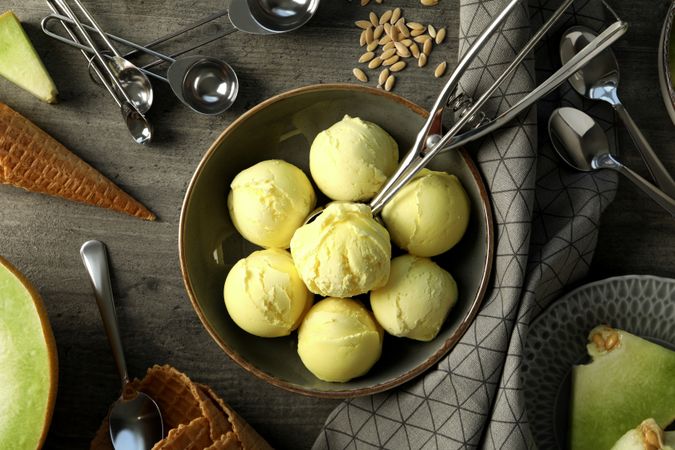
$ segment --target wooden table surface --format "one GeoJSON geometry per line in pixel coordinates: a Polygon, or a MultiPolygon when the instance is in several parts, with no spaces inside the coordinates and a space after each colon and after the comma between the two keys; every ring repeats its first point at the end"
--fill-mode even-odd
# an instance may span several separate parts
{"type": "MultiPolygon", "coordinates": [[[[207,147],[230,122],[252,106],[277,93],[311,83],[352,82],[351,70],[360,54],[353,20],[365,18],[369,9],[343,0],[324,0],[314,21],[294,34],[262,37],[236,33],[209,46],[205,52],[228,60],[237,71],[242,84],[235,106],[220,117],[200,117],[178,103],[165,85],[156,85],[156,102],[149,116],[156,128],[156,141],[148,148],[133,145],[110,98],[90,81],[81,54],[42,35],[38,22],[49,11],[42,0],[4,0],[2,8],[16,11],[60,89],[61,104],[43,104],[4,80],[0,80],[0,99],[31,119],[156,212],[160,221],[148,223],[104,210],[37,195],[7,186],[0,186],[0,252],[28,276],[43,295],[58,344],[60,373],[56,408],[47,448],[68,449],[85,448],[109,406],[118,394],[117,374],[78,251],[84,240],[97,238],[109,245],[118,312],[131,375],[140,375],[153,363],[169,363],[211,386],[277,448],[308,449],[336,401],[304,397],[281,390],[251,376],[226,357],[204,330],[186,296],[179,269],[177,246],[179,210],[191,175],[207,147]]],[[[588,280],[633,273],[675,276],[675,221],[626,182],[621,182],[617,198],[603,217],[599,245],[588,280]]],[[[622,69],[621,97],[668,168],[675,173],[674,127],[668,118],[658,89],[657,44],[668,0],[612,0],[613,7],[632,26],[627,36],[614,47],[622,69]]],[[[225,6],[222,0],[179,1],[175,0],[116,1],[86,0],[104,28],[141,42],[151,40],[225,6]]],[[[427,70],[408,70],[394,91],[428,107],[442,84],[430,75],[436,62],[456,60],[457,0],[443,0],[436,9],[420,9],[417,0],[386,0],[376,11],[397,5],[405,8],[407,19],[449,27],[449,41],[434,52],[427,70]]],[[[620,133],[622,157],[628,165],[646,173],[624,129],[620,133]]],[[[226,26],[224,20],[191,36],[194,41],[226,26]]]]}

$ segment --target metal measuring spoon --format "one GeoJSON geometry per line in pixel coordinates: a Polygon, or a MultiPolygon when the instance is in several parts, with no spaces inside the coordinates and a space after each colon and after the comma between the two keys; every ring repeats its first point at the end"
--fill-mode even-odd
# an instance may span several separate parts
{"type": "Polygon", "coordinates": [[[229,7],[229,17],[232,24],[241,31],[254,34],[276,34],[292,31],[306,24],[314,15],[319,5],[319,0],[231,0],[229,7]]]}
{"type": "Polygon", "coordinates": [[[81,257],[91,281],[96,300],[119,373],[122,383],[122,395],[113,405],[110,413],[109,428],[113,447],[118,450],[149,450],[159,441],[163,438],[163,423],[160,411],[154,400],[147,395],[139,392],[131,396],[125,394],[129,379],[121,340],[119,331],[110,281],[107,252],[105,245],[101,241],[92,240],[84,243],[80,250],[81,257]]]}
{"type": "MultiPolygon", "coordinates": [[[[216,58],[198,55],[194,56],[180,56],[176,59],[112,34],[107,34],[108,38],[132,48],[156,57],[163,61],[170,63],[166,77],[140,68],[145,73],[169,84],[177,98],[187,106],[196,112],[209,115],[220,114],[231,107],[238,95],[239,83],[237,76],[233,68],[224,61],[216,58]]],[[[93,49],[54,33],[48,29],[48,21],[53,20],[69,23],[74,23],[70,18],[54,14],[43,19],[42,24],[43,31],[50,36],[60,41],[86,52],[93,53],[93,49]]],[[[83,24],[84,29],[93,29],[89,25],[83,24]]],[[[112,55],[103,55],[108,58],[112,55]]]]}
{"type": "MultiPolygon", "coordinates": [[[[152,127],[145,117],[136,110],[129,102],[127,96],[122,96],[125,98],[120,98],[116,91],[100,70],[98,66],[94,63],[93,58],[90,58],[83,52],[89,61],[89,65],[114,100],[117,104],[127,127],[134,141],[139,144],[146,144],[150,142],[152,138],[152,127]]],[[[61,23],[75,44],[81,45],[80,41],[73,31],[67,26],[64,20],[69,20],[68,18],[62,17],[61,23]]],[[[47,0],[47,4],[56,15],[59,12],[51,0],[47,0]]]]}
{"type": "Polygon", "coordinates": [[[608,169],[616,171],[624,175],[645,193],[675,217],[675,200],[630,169],[625,166],[610,153],[609,146],[605,132],[592,118],[583,112],[574,108],[564,107],[555,110],[550,117],[548,127],[551,140],[554,148],[562,160],[574,169],[584,172],[588,172],[601,169],[608,169]]]}
{"type": "MultiPolygon", "coordinates": [[[[95,19],[79,0],[72,0],[85,16],[113,54],[105,62],[106,66],[109,67],[114,77],[118,82],[124,92],[134,106],[140,113],[145,114],[151,107],[154,99],[152,86],[146,75],[136,66],[124,58],[113,45],[95,19]]],[[[71,9],[64,0],[58,0],[59,5],[65,10],[70,19],[74,21],[76,26],[82,31],[78,24],[79,20],[71,9]]],[[[95,50],[97,49],[88,41],[88,44],[95,50]]]]}
{"type": "MultiPolygon", "coordinates": [[[[671,197],[675,197],[675,182],[662,163],[621,102],[618,97],[619,71],[618,63],[611,49],[606,49],[579,71],[569,78],[570,85],[581,95],[591,99],[605,101],[613,107],[624,124],[649,170],[659,186],[671,197]]],[[[581,26],[575,26],[566,31],[563,35],[560,45],[560,54],[563,65],[597,36],[591,29],[581,26]]]]}

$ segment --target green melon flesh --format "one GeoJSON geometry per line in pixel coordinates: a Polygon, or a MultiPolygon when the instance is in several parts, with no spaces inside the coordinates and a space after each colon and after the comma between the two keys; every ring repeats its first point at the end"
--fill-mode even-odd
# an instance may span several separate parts
{"type": "Polygon", "coordinates": [[[573,367],[572,375],[571,423],[570,432],[570,448],[574,450],[609,450],[627,430],[637,427],[645,417],[652,417],[659,426],[664,428],[675,419],[675,352],[623,331],[601,326],[591,331],[587,348],[592,360],[590,364],[573,367]],[[609,350],[599,350],[592,338],[596,333],[605,338],[618,333],[618,344],[609,350]]]}
{"type": "Polygon", "coordinates": [[[673,446],[675,439],[675,432],[664,432],[653,419],[650,418],[645,420],[637,427],[626,432],[610,450],[674,450],[673,446]],[[651,431],[653,437],[658,437],[658,444],[656,447],[653,442],[649,442],[645,435],[647,431],[651,431]]]}
{"type": "Polygon", "coordinates": [[[10,10],[0,15],[0,75],[44,101],[52,104],[57,101],[58,91],[17,17],[10,10]]]}
{"type": "Polygon", "coordinates": [[[53,339],[50,330],[44,330],[31,290],[6,266],[0,257],[0,449],[31,450],[38,448],[51,415],[53,360],[48,347],[48,340],[53,339]]]}

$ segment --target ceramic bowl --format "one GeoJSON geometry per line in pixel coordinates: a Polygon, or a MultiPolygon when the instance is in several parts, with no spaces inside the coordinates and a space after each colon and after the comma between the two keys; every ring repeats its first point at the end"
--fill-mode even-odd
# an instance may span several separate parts
{"type": "MultiPolygon", "coordinates": [[[[396,139],[403,154],[411,146],[428,113],[417,105],[382,90],[345,84],[309,86],[276,96],[251,109],[228,127],[207,151],[196,171],[187,190],[180,219],[179,238],[180,263],[186,289],[193,306],[206,329],[227,355],[249,372],[276,386],[305,395],[340,398],[371,394],[392,388],[416,376],[436,362],[455,345],[476,314],[486,289],[492,263],[493,245],[492,217],[487,193],[478,171],[467,153],[454,151],[438,155],[431,168],[445,170],[458,176],[468,193],[472,205],[470,226],[462,241],[447,253],[434,259],[456,278],[459,289],[459,299],[436,339],[426,343],[386,336],[381,360],[365,375],[345,383],[330,383],[319,380],[304,367],[297,353],[297,333],[281,338],[260,338],[247,333],[234,324],[225,309],[222,292],[227,273],[236,262],[258,248],[241,237],[234,228],[228,214],[226,199],[231,181],[237,173],[263,160],[283,159],[301,168],[309,175],[309,149],[314,136],[349,114],[379,124],[396,139]]],[[[325,203],[327,198],[319,196],[319,204],[325,203]]]]}
{"type": "Polygon", "coordinates": [[[675,20],[675,1],[673,1],[668,9],[662,30],[658,55],[659,77],[661,91],[668,112],[675,125],[675,29],[673,25],[675,20]]]}

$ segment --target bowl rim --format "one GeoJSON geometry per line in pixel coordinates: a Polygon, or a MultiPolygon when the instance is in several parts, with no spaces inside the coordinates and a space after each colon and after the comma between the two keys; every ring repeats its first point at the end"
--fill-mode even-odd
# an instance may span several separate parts
{"type": "Polygon", "coordinates": [[[181,209],[179,224],[179,259],[182,278],[190,301],[202,324],[214,341],[232,360],[248,372],[272,385],[291,392],[311,397],[338,399],[358,397],[386,391],[402,384],[416,377],[427,370],[449,352],[459,341],[475,318],[485,296],[492,271],[494,255],[494,223],[491,201],[481,174],[465,149],[458,150],[476,182],[483,205],[483,219],[486,224],[486,254],[483,264],[484,270],[480,280],[478,292],[472,300],[468,313],[464,316],[454,333],[448,338],[440,348],[419,365],[386,382],[367,387],[326,391],[305,388],[277,378],[253,365],[227,345],[210,325],[204,313],[198,304],[188,272],[186,260],[185,235],[186,212],[191,201],[195,185],[206,165],[225,138],[245,121],[266,107],[283,100],[310,92],[329,90],[340,90],[357,91],[385,97],[403,105],[426,119],[430,113],[418,105],[402,97],[380,89],[348,83],[336,83],[334,84],[315,84],[293,89],[276,95],[256,105],[234,120],[216,139],[203,156],[194,172],[187,189],[181,209]]]}

